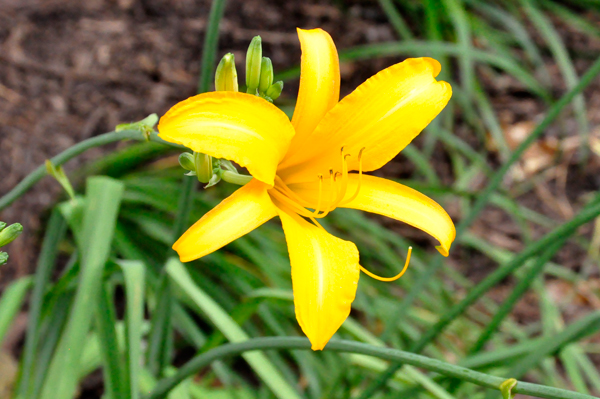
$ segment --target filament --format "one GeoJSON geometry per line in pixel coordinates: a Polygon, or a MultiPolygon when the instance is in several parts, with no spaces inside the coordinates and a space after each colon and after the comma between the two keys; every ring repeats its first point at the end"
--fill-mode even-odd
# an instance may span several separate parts
{"type": "Polygon", "coordinates": [[[275,188],[278,188],[280,192],[281,192],[285,194],[290,195],[295,198],[295,200],[304,206],[309,205],[308,201],[305,200],[299,196],[285,184],[285,183],[279,176],[275,176],[275,181],[276,183],[275,188]]]}
{"type": "Polygon", "coordinates": [[[319,214],[321,205],[322,204],[323,188],[323,179],[322,175],[319,175],[319,195],[318,199],[317,206],[314,211],[314,214],[317,215],[319,214]]]}
{"type": "Polygon", "coordinates": [[[274,190],[270,190],[269,193],[275,197],[279,201],[283,203],[292,208],[295,212],[304,217],[311,218],[314,216],[311,212],[302,207],[297,203],[288,197],[283,193],[276,189],[274,190]]]}
{"type": "Polygon", "coordinates": [[[409,247],[408,249],[406,261],[404,266],[401,272],[397,275],[396,276],[387,278],[378,276],[369,271],[362,266],[360,264],[359,266],[362,271],[369,276],[377,280],[387,282],[391,282],[396,280],[400,278],[406,271],[408,267],[410,260],[412,251],[412,247],[409,247]]]}
{"type": "Polygon", "coordinates": [[[365,148],[364,146],[359,152],[358,158],[359,166],[358,184],[355,192],[350,198],[339,203],[338,205],[344,205],[354,200],[358,195],[362,186],[362,155],[365,148]]]}

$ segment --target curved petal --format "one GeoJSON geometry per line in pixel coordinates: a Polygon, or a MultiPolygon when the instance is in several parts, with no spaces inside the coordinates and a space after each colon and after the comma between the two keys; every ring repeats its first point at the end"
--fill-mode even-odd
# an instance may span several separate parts
{"type": "Polygon", "coordinates": [[[297,28],[302,50],[300,85],[298,97],[292,120],[296,133],[293,139],[288,156],[307,138],[327,112],[336,105],[339,100],[340,84],[339,57],[334,43],[329,34],[321,29],[304,30],[297,28]]]}
{"type": "Polygon", "coordinates": [[[182,262],[188,262],[200,258],[217,250],[238,238],[248,233],[277,215],[277,210],[267,192],[268,186],[258,180],[254,179],[239,189],[206,214],[185,232],[174,244],[173,248],[179,255],[182,262]]]}
{"type": "MultiPolygon", "coordinates": [[[[411,188],[390,180],[367,175],[363,175],[359,192],[354,199],[346,203],[344,201],[350,200],[358,188],[359,176],[350,173],[346,198],[337,206],[341,207],[357,209],[386,216],[406,223],[427,233],[439,241],[440,245],[436,247],[442,255],[448,256],[451,245],[455,238],[456,233],[454,224],[445,210],[438,204],[430,198],[411,188]]],[[[318,183],[302,183],[288,186],[300,196],[311,203],[317,203],[319,194],[318,183]]],[[[326,199],[330,198],[327,188],[322,193],[323,208],[328,205],[326,199]]]]}
{"type": "Polygon", "coordinates": [[[229,92],[209,92],[192,97],[175,105],[161,118],[158,126],[159,136],[166,141],[181,144],[197,152],[205,153],[214,157],[232,160],[247,168],[255,178],[272,186],[277,166],[287,151],[294,132],[293,127],[284,113],[266,100],[245,93],[229,92]]]}
{"type": "Polygon", "coordinates": [[[314,180],[318,174],[327,175],[329,170],[341,171],[340,149],[344,147],[345,154],[349,154],[349,170],[358,170],[358,155],[361,149],[365,148],[363,155],[363,171],[376,170],[391,160],[423,130],[439,113],[445,107],[451,96],[451,88],[449,84],[435,79],[441,68],[436,60],[429,58],[414,58],[392,66],[380,72],[366,81],[352,93],[340,101],[321,121],[310,136],[291,157],[286,157],[279,168],[278,175],[288,183],[314,180]]]}
{"type": "Polygon", "coordinates": [[[290,256],[296,317],[303,331],[311,342],[313,350],[321,350],[349,315],[356,292],[359,276],[359,256],[357,248],[353,243],[339,239],[303,219],[296,214],[279,210],[290,256]]]}

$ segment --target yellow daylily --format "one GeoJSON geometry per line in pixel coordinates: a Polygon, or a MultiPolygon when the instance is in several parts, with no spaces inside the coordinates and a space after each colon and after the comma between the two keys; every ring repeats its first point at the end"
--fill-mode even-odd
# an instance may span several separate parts
{"type": "Polygon", "coordinates": [[[438,250],[446,257],[456,235],[453,222],[441,206],[421,193],[393,181],[362,174],[380,168],[393,158],[437,116],[451,98],[450,84],[435,79],[441,68],[436,60],[428,58],[413,58],[392,66],[374,75],[339,102],[340,76],[338,54],[331,37],[322,29],[298,30],[302,51],[300,87],[296,107],[291,122],[283,112],[266,100],[249,94],[234,92],[214,92],[197,95],[177,104],[161,118],[158,128],[162,139],[188,147],[194,151],[233,161],[246,168],[254,178],[201,218],[173,246],[183,262],[195,260],[213,252],[277,216],[281,218],[290,256],[296,316],[303,331],[311,341],[313,351],[322,349],[348,316],[356,292],[360,271],[359,254],[354,243],[333,237],[316,222],[337,207],[360,209],[400,220],[426,232],[439,241],[438,250]]]}

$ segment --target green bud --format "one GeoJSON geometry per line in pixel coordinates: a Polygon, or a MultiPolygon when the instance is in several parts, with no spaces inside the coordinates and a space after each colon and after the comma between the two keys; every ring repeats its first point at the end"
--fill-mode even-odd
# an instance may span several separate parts
{"type": "Polygon", "coordinates": [[[237,71],[236,71],[234,54],[228,53],[222,58],[217,67],[215,77],[215,87],[216,91],[238,91],[238,82],[237,71]]]}
{"type": "Polygon", "coordinates": [[[18,237],[22,233],[23,229],[22,225],[18,223],[15,223],[3,229],[0,233],[0,247],[8,244],[18,237]]]}
{"type": "Polygon", "coordinates": [[[282,81],[278,81],[273,84],[267,89],[265,94],[269,97],[274,100],[278,98],[280,96],[283,89],[283,83],[282,81]]]}
{"type": "Polygon", "coordinates": [[[75,197],[75,193],[71,184],[62,167],[63,166],[55,166],[50,160],[46,160],[45,164],[48,174],[54,177],[65,190],[69,196],[73,200],[75,197]]]}
{"type": "Polygon", "coordinates": [[[208,155],[201,153],[194,152],[194,157],[195,169],[197,177],[199,182],[204,183],[208,183],[213,175],[212,158],[208,155]]]}
{"type": "Polygon", "coordinates": [[[246,58],[246,77],[247,93],[252,94],[256,94],[256,91],[259,85],[261,74],[262,52],[261,36],[255,36],[252,40],[249,46],[246,58]]]}
{"type": "Polygon", "coordinates": [[[1,231],[5,228],[7,224],[5,222],[1,222],[0,220],[0,231],[1,231]]]}
{"type": "Polygon", "coordinates": [[[266,92],[271,85],[273,81],[273,68],[271,60],[267,57],[263,57],[261,64],[261,71],[259,87],[259,91],[261,94],[266,92]]]}
{"type": "Polygon", "coordinates": [[[182,168],[190,172],[195,172],[195,166],[194,157],[191,153],[185,152],[179,155],[179,163],[182,168]]]}
{"type": "Polygon", "coordinates": [[[0,252],[0,266],[6,264],[8,260],[9,257],[7,253],[5,252],[0,252]]]}

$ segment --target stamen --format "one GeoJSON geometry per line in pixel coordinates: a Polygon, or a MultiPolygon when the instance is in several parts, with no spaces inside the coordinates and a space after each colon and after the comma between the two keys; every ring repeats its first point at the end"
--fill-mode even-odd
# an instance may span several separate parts
{"type": "Polygon", "coordinates": [[[299,196],[292,190],[287,186],[279,176],[275,176],[275,181],[276,183],[275,188],[278,188],[280,192],[292,197],[303,206],[305,207],[309,205],[309,202],[305,200],[299,196]]]}
{"type": "Polygon", "coordinates": [[[322,218],[328,214],[329,210],[321,214],[319,214],[322,203],[322,183],[323,177],[319,174],[319,181],[320,185],[319,190],[319,197],[317,207],[314,211],[310,211],[304,207],[311,205],[299,196],[284,183],[282,179],[277,176],[275,178],[276,185],[275,183],[274,190],[270,192],[282,202],[284,202],[294,209],[299,215],[309,218],[322,218]]]}
{"type": "Polygon", "coordinates": [[[314,217],[307,215],[301,215],[298,211],[298,206],[292,202],[286,197],[280,193],[271,192],[276,198],[279,201],[283,200],[284,201],[276,206],[280,207],[285,210],[293,212],[305,217],[311,220],[315,226],[326,232],[326,231],[314,217]]]}
{"type": "Polygon", "coordinates": [[[335,202],[330,205],[331,209],[335,209],[338,205],[343,199],[345,195],[347,190],[348,180],[348,166],[346,158],[352,155],[343,153],[344,148],[343,146],[341,150],[342,160],[342,172],[336,172],[334,181],[337,181],[338,174],[340,174],[342,178],[342,186],[338,192],[336,186],[336,190],[337,193],[335,202]]]}
{"type": "Polygon", "coordinates": [[[409,247],[406,260],[404,267],[401,272],[397,275],[393,277],[387,278],[378,276],[365,269],[363,266],[359,265],[360,268],[364,273],[373,278],[380,281],[389,282],[394,281],[400,278],[406,271],[408,267],[410,260],[412,251],[412,247],[409,247]]]}
{"type": "Polygon", "coordinates": [[[356,191],[355,192],[349,199],[343,201],[339,204],[337,205],[344,205],[351,202],[352,201],[357,197],[360,191],[362,184],[362,155],[365,148],[364,146],[359,152],[358,158],[359,166],[359,179],[356,191]]]}
{"type": "Polygon", "coordinates": [[[302,207],[298,204],[289,198],[283,193],[276,188],[275,190],[270,190],[269,193],[275,197],[279,201],[285,204],[293,209],[295,213],[308,218],[312,218],[314,215],[309,211],[302,207]]]}
{"type": "Polygon", "coordinates": [[[318,175],[319,179],[319,195],[318,199],[317,206],[314,211],[314,214],[317,215],[319,214],[321,205],[322,204],[323,184],[323,176],[320,174],[318,175]]]}

